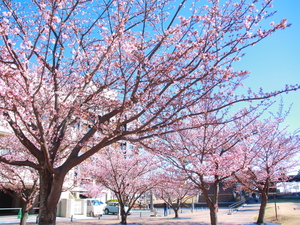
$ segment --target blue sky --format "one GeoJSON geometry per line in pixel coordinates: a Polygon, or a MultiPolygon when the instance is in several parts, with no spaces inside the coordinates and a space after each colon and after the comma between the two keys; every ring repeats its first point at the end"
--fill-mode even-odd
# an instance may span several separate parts
{"type": "MultiPolygon", "coordinates": [[[[235,69],[241,69],[251,71],[250,77],[245,80],[244,85],[246,88],[250,87],[255,90],[258,90],[261,86],[264,91],[269,91],[283,89],[286,84],[300,84],[300,4],[300,0],[274,0],[274,10],[278,12],[272,17],[271,21],[279,22],[282,18],[286,18],[292,25],[284,30],[280,30],[271,36],[267,38],[253,47],[247,49],[246,54],[242,59],[235,67],[235,69]]],[[[286,119],[286,125],[290,126],[289,130],[292,131],[300,127],[300,90],[292,93],[282,95],[285,108],[288,109],[289,105],[293,104],[292,109],[289,115],[286,119]]],[[[270,109],[276,111],[278,104],[270,109]]],[[[280,102],[280,98],[275,98],[278,103],[280,102]]]]}

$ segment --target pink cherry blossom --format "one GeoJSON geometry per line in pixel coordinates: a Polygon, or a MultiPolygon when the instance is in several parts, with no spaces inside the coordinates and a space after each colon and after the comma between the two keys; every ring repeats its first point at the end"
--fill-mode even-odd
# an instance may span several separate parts
{"type": "MultiPolygon", "coordinates": [[[[279,29],[283,29],[288,25],[284,19],[275,26],[266,25],[273,11],[268,7],[272,1],[243,1],[237,4],[227,1],[223,6],[217,1],[210,1],[198,6],[191,0],[179,2],[169,0],[147,0],[147,4],[136,1],[62,1],[58,0],[25,2],[4,0],[0,4],[1,11],[4,18],[0,20],[0,99],[1,125],[10,127],[9,133],[15,137],[14,150],[22,149],[25,160],[14,160],[13,152],[8,156],[0,156],[0,161],[8,164],[31,167],[38,171],[40,176],[40,224],[56,224],[56,208],[65,178],[69,171],[98,152],[121,141],[135,143],[182,129],[183,124],[193,116],[208,113],[201,107],[190,110],[194,105],[208,104],[206,99],[216,100],[209,112],[221,112],[230,106],[243,101],[264,100],[284,92],[300,89],[297,85],[268,93],[250,93],[243,96],[236,96],[235,91],[249,74],[244,71],[235,71],[232,67],[232,63],[241,57],[246,49],[259,42],[279,29]],[[244,23],[247,19],[254,25],[246,29],[244,23]]],[[[8,142],[0,140],[2,148],[9,148],[8,142]]],[[[224,171],[220,169],[218,174],[225,175],[224,171]]]]}

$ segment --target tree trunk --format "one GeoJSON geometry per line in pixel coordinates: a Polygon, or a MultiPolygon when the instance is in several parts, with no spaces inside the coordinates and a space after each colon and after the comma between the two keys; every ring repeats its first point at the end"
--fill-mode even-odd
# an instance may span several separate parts
{"type": "Polygon", "coordinates": [[[211,223],[209,224],[214,225],[218,225],[217,210],[217,209],[214,204],[209,204],[210,214],[210,219],[211,223]]]}
{"type": "Polygon", "coordinates": [[[213,200],[210,198],[207,190],[205,186],[205,182],[201,181],[203,182],[203,188],[201,188],[202,192],[206,202],[208,205],[210,212],[210,217],[211,225],[217,225],[218,223],[217,213],[218,209],[218,198],[219,182],[215,182],[214,185],[214,193],[213,200]]]}
{"type": "Polygon", "coordinates": [[[125,212],[124,207],[121,207],[121,222],[119,223],[123,224],[127,224],[127,212],[125,212]]]}
{"type": "Polygon", "coordinates": [[[179,212],[178,214],[179,208],[176,208],[175,210],[174,208],[175,218],[178,218],[179,216],[179,212]]]}
{"type": "Polygon", "coordinates": [[[23,206],[22,208],[20,221],[20,225],[26,225],[27,217],[28,215],[28,211],[26,210],[26,206],[23,206]]]}
{"type": "Polygon", "coordinates": [[[257,223],[259,224],[264,223],[264,219],[266,206],[268,201],[268,194],[264,192],[262,193],[261,194],[261,202],[258,218],[257,223]]]}
{"type": "Polygon", "coordinates": [[[44,169],[44,170],[39,171],[40,177],[40,196],[39,217],[39,225],[55,225],[56,221],[57,205],[60,198],[61,193],[64,179],[64,175],[57,176],[52,174],[48,170],[44,169]]]}
{"type": "Polygon", "coordinates": [[[216,214],[217,210],[217,207],[214,206],[216,205],[212,202],[207,193],[207,191],[204,191],[203,193],[204,199],[205,197],[206,202],[208,205],[210,212],[210,219],[211,223],[209,224],[213,225],[217,225],[218,223],[217,212],[216,214]]]}
{"type": "Polygon", "coordinates": [[[125,214],[121,214],[121,222],[119,223],[123,224],[127,224],[127,215],[125,214]]]}
{"type": "Polygon", "coordinates": [[[179,199],[177,199],[177,207],[174,207],[175,218],[178,218],[179,217],[178,213],[181,205],[181,200],[179,199]]]}

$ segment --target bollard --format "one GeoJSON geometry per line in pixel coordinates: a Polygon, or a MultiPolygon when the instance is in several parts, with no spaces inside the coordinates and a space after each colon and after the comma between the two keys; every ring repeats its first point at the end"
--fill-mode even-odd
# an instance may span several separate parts
{"type": "Polygon", "coordinates": [[[18,213],[18,217],[16,218],[21,219],[22,215],[22,209],[19,209],[18,213]]]}

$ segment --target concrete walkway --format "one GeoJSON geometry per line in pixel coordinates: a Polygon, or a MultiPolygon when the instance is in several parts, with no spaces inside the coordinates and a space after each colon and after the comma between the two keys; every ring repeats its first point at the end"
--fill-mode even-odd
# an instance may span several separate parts
{"type": "MultiPolygon", "coordinates": [[[[189,210],[179,214],[179,218],[175,219],[173,214],[166,217],[162,216],[163,214],[163,210],[159,208],[157,217],[144,216],[144,217],[133,216],[129,216],[127,220],[128,224],[153,225],[206,225],[210,224],[209,209],[195,210],[193,213],[189,210]]],[[[218,214],[218,220],[220,225],[254,225],[255,217],[257,217],[260,205],[257,203],[252,203],[246,205],[235,212],[231,215],[228,214],[229,211],[228,208],[220,208],[218,214]]],[[[78,218],[74,217],[72,223],[69,218],[63,218],[57,217],[57,225],[69,224],[76,225],[97,225],[95,224],[104,225],[115,225],[119,224],[120,220],[115,216],[104,216],[98,220],[98,218],[78,218]]],[[[0,216],[0,224],[19,224],[19,219],[15,216],[0,216]]],[[[28,224],[36,224],[36,215],[30,215],[28,219],[28,224]]],[[[274,225],[271,223],[267,223],[267,225],[274,225]]]]}

